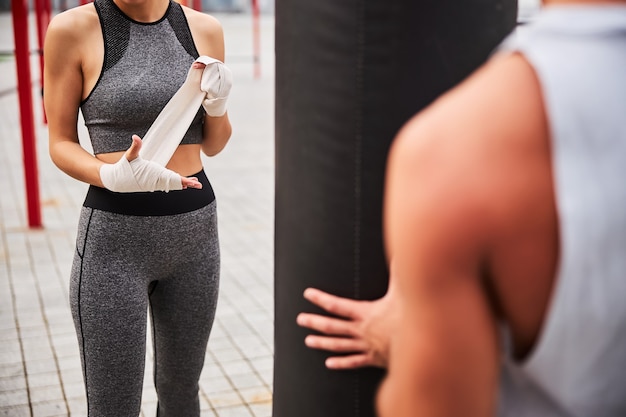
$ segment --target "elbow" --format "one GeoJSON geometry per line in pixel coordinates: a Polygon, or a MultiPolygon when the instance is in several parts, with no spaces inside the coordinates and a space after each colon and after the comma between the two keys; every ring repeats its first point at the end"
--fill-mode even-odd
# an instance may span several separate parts
{"type": "Polygon", "coordinates": [[[208,140],[205,140],[202,146],[203,153],[207,156],[210,157],[216,156],[218,154],[225,148],[232,134],[232,128],[229,122],[220,130],[219,135],[214,136],[208,140]]]}
{"type": "Polygon", "coordinates": [[[57,145],[52,143],[49,146],[49,148],[48,153],[51,160],[57,168],[61,169],[60,162],[60,154],[58,150],[57,149],[57,145]]]}

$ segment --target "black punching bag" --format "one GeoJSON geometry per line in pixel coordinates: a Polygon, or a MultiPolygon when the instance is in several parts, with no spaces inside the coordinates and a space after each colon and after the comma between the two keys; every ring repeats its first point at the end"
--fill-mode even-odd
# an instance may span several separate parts
{"type": "Polygon", "coordinates": [[[402,125],[441,94],[459,82],[486,60],[495,47],[516,25],[517,0],[276,0],[276,189],[275,212],[275,351],[273,417],[363,417],[375,415],[374,398],[384,372],[374,369],[351,371],[330,371],[323,366],[326,353],[305,348],[304,339],[309,332],[297,326],[296,317],[301,311],[319,312],[301,296],[304,289],[311,286],[339,295],[359,299],[375,299],[385,294],[388,278],[382,238],[382,204],[385,164],[390,143],[402,125]]]}

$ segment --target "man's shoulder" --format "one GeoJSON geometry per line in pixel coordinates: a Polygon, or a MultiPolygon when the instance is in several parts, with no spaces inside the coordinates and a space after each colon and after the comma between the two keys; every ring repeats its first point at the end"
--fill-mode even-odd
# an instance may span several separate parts
{"type": "MultiPolygon", "coordinates": [[[[545,161],[549,158],[547,128],[540,87],[533,70],[523,57],[516,54],[493,59],[406,124],[393,144],[391,162],[399,174],[411,179],[406,184],[407,193],[414,194],[415,213],[424,212],[430,217],[445,218],[449,224],[471,223],[476,227],[466,227],[467,232],[481,234],[471,238],[482,239],[505,223],[519,218],[520,203],[531,197],[533,188],[529,181],[543,181],[545,161]],[[541,173],[533,177],[535,171],[541,173]]],[[[411,204],[407,197],[404,204],[411,204]]]]}

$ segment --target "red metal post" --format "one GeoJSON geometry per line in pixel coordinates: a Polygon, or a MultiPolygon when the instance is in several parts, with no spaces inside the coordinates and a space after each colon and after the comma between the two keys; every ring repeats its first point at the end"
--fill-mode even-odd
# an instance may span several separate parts
{"type": "Polygon", "coordinates": [[[23,158],[28,216],[28,224],[32,228],[42,227],[40,206],[36,148],[32,96],[32,86],[29,57],[28,26],[28,0],[12,0],[12,14],[14,33],[17,74],[17,82],[22,136],[23,158]]]}
{"type": "Polygon", "coordinates": [[[202,0],[193,0],[192,3],[192,5],[193,9],[194,9],[201,12],[202,10],[202,0]]]}
{"type": "Polygon", "coordinates": [[[254,78],[260,78],[261,73],[260,62],[260,11],[259,7],[258,0],[252,0],[252,6],[253,28],[253,49],[254,71],[254,78]]]}
{"type": "MultiPolygon", "coordinates": [[[[50,0],[35,0],[35,6],[37,25],[38,44],[39,50],[40,72],[40,79],[41,95],[43,99],[44,77],[44,63],[43,50],[46,31],[50,21],[50,15],[51,9],[50,4],[50,0]]],[[[43,123],[47,123],[45,108],[43,108],[43,102],[42,100],[43,116],[43,123]]]]}

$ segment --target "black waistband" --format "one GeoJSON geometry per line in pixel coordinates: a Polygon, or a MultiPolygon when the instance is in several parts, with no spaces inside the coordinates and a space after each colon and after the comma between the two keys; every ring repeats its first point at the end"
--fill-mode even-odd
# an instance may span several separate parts
{"type": "Polygon", "coordinates": [[[196,210],[206,206],[215,200],[213,189],[204,171],[191,175],[197,178],[203,184],[203,189],[188,189],[165,192],[159,191],[151,192],[119,193],[91,185],[87,193],[83,206],[110,212],[128,215],[145,216],[156,216],[180,214],[196,210]]]}

